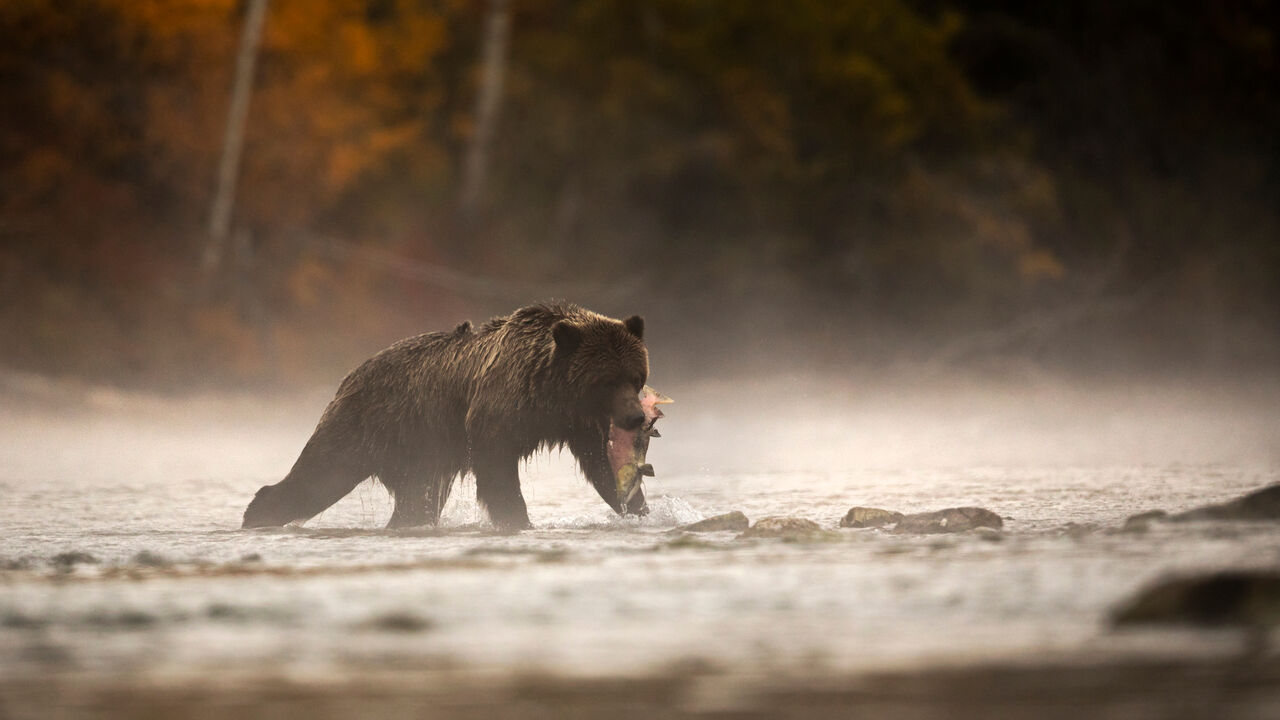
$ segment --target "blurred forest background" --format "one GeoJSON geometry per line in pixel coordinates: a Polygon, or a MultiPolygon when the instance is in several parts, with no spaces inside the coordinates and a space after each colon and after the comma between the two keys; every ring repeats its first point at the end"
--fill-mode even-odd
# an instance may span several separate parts
{"type": "Polygon", "coordinates": [[[1266,0],[1083,0],[1061,3],[894,0],[750,2],[728,0],[270,0],[258,51],[229,233],[215,238],[209,226],[247,2],[238,0],[3,0],[0,11],[0,365],[22,371],[147,387],[329,383],[393,339],[559,296],[614,315],[646,314],[656,374],[841,370],[900,362],[943,368],[1011,361],[1077,372],[1270,373],[1280,360],[1280,5],[1266,0]]]}

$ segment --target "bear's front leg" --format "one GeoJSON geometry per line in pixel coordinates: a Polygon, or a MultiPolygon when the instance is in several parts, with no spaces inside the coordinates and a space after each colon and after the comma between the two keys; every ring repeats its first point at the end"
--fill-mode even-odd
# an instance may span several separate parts
{"type": "Polygon", "coordinates": [[[477,499],[486,509],[491,521],[500,531],[513,532],[531,528],[526,505],[521,492],[518,472],[519,456],[515,454],[499,453],[487,453],[478,448],[472,469],[476,479],[477,499]]]}

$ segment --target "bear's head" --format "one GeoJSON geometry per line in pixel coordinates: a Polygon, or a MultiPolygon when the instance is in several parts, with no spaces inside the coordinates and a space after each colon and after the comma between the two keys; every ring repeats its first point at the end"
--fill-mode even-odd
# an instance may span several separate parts
{"type": "Polygon", "coordinates": [[[644,414],[638,397],[648,377],[648,353],[643,341],[644,320],[636,314],[621,322],[601,315],[586,320],[568,319],[556,322],[552,329],[556,357],[565,364],[567,378],[576,395],[577,412],[589,417],[608,421],[626,430],[634,430],[644,422],[644,414]]]}
{"type": "MultiPolygon", "coordinates": [[[[574,420],[600,426],[605,441],[611,424],[626,430],[637,430],[646,419],[638,397],[648,378],[648,353],[643,341],[644,321],[638,314],[622,321],[593,314],[561,320],[553,324],[554,357],[563,369],[572,396],[574,420]]],[[[616,500],[612,504],[617,512],[644,515],[649,511],[641,489],[633,495],[624,508],[616,500]]],[[[607,445],[598,449],[602,456],[607,455],[607,445]]]]}
{"type": "Polygon", "coordinates": [[[282,502],[278,492],[279,488],[274,485],[267,485],[260,488],[244,512],[242,523],[242,529],[266,527],[279,527],[299,519],[291,506],[282,502]]]}

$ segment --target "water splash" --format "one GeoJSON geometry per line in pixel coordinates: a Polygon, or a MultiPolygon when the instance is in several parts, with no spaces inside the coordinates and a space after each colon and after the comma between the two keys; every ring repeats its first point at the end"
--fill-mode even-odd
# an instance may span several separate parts
{"type": "Polygon", "coordinates": [[[702,520],[705,516],[683,498],[672,496],[658,496],[648,499],[649,514],[642,517],[633,515],[620,516],[605,507],[588,513],[569,515],[558,515],[540,523],[534,523],[539,527],[549,529],[666,529],[702,520]]]}
{"type": "Polygon", "coordinates": [[[677,526],[689,524],[704,519],[704,514],[695,509],[689,502],[680,497],[663,495],[651,498],[647,501],[651,512],[644,519],[644,524],[660,526],[677,526]]]}

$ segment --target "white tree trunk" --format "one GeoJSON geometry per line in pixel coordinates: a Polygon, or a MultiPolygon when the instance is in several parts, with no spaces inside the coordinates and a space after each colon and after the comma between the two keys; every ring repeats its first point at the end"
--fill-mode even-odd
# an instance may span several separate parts
{"type": "Polygon", "coordinates": [[[231,101],[225,129],[223,148],[218,169],[217,182],[209,219],[208,236],[203,257],[203,266],[208,273],[216,270],[221,263],[227,243],[243,146],[247,118],[252,91],[256,61],[269,0],[250,0],[242,29],[231,96],[231,101]]]}
{"type": "Polygon", "coordinates": [[[464,165],[459,207],[464,220],[474,217],[482,196],[490,148],[496,124],[499,116],[505,75],[510,21],[508,0],[490,0],[482,52],[483,61],[482,74],[475,110],[476,126],[464,165]]]}

